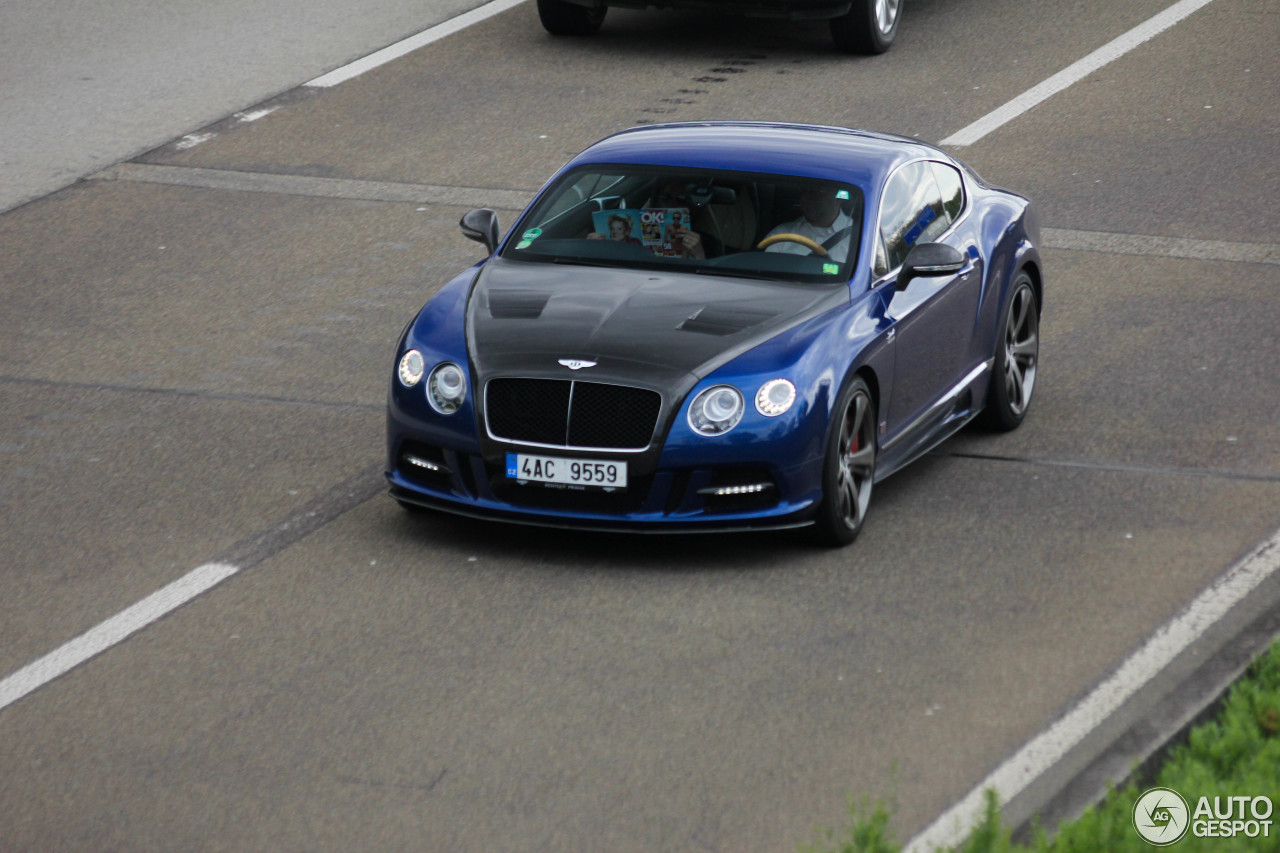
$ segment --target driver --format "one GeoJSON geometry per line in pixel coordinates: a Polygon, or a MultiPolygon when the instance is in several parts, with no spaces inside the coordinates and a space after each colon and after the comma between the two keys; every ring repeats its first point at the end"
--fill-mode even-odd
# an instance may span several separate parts
{"type": "MultiPolygon", "coordinates": [[[[785,222],[772,229],[766,237],[784,233],[797,234],[806,237],[825,247],[830,258],[837,263],[843,263],[847,257],[853,233],[854,222],[850,216],[843,212],[835,187],[807,187],[799,197],[802,215],[793,221],[785,222]],[[843,233],[832,245],[825,245],[827,241],[843,233]]],[[[814,254],[810,248],[800,243],[785,241],[768,246],[766,251],[805,255],[814,254]]]]}

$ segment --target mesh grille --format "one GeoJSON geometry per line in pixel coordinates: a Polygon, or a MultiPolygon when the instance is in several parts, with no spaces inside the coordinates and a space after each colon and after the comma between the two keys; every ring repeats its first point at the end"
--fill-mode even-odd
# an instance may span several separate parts
{"type": "Polygon", "coordinates": [[[661,397],[655,392],[637,388],[593,383],[577,382],[574,388],[569,434],[569,444],[582,447],[642,448],[647,446],[653,434],[661,403],[661,397]]]}
{"type": "Polygon", "coordinates": [[[490,432],[497,437],[547,444],[564,445],[567,433],[569,398],[572,383],[567,381],[530,379],[496,379],[489,382],[486,403],[486,411],[490,432]]]}
{"type": "Polygon", "coordinates": [[[654,431],[661,406],[661,397],[657,392],[633,387],[563,380],[501,378],[492,380],[487,384],[486,413],[490,433],[498,438],[558,446],[616,449],[642,449],[647,447],[654,431]]]}

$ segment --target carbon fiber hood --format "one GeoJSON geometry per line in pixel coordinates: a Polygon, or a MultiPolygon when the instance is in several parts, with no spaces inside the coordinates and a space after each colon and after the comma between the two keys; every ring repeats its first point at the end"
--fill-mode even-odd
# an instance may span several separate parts
{"type": "Polygon", "coordinates": [[[849,299],[843,283],[826,286],[788,284],[702,275],[507,261],[496,257],[487,262],[477,278],[467,309],[469,355],[480,382],[499,374],[623,382],[651,387],[668,393],[696,381],[726,361],[804,319],[849,299]],[[577,363],[577,369],[561,364],[562,360],[577,363]]]}

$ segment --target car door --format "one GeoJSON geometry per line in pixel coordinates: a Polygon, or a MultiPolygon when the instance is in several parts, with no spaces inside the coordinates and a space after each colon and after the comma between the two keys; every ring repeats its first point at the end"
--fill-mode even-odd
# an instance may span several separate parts
{"type": "Polygon", "coordinates": [[[888,300],[887,316],[893,324],[895,339],[895,372],[886,435],[892,437],[913,425],[928,426],[936,406],[965,374],[980,303],[982,262],[976,244],[953,225],[963,216],[965,202],[960,174],[949,165],[930,161],[917,161],[900,167],[888,180],[879,211],[876,274],[888,300]],[[913,245],[925,242],[946,242],[968,256],[971,262],[957,275],[914,277],[905,289],[898,290],[895,283],[903,261],[913,245]]]}

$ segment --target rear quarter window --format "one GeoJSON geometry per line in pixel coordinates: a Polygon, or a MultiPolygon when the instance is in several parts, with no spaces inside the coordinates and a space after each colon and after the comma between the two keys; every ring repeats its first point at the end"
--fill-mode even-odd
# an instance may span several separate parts
{"type": "Polygon", "coordinates": [[[943,206],[950,223],[958,219],[965,206],[965,199],[963,182],[959,172],[951,166],[938,162],[932,162],[930,165],[941,194],[943,206]]]}

